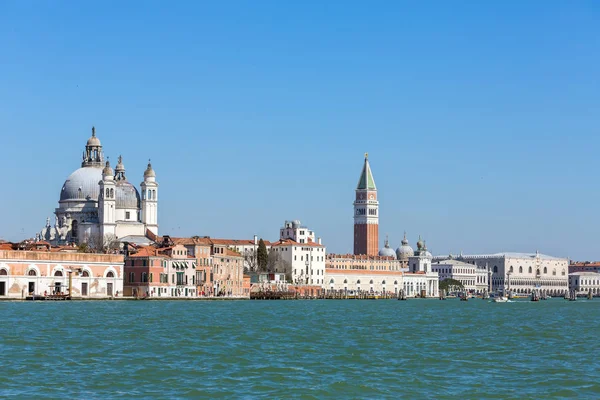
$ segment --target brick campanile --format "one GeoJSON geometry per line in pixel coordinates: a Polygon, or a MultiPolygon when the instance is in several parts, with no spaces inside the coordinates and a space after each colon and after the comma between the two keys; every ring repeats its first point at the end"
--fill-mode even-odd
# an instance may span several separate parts
{"type": "Polygon", "coordinates": [[[368,153],[365,153],[365,157],[364,164],[356,190],[356,194],[354,203],[354,254],[374,256],[378,255],[378,208],[377,191],[368,159],[368,153]]]}

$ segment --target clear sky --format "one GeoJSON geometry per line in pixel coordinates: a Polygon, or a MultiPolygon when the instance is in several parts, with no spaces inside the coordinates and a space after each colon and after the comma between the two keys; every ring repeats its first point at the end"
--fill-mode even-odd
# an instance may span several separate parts
{"type": "Polygon", "coordinates": [[[126,2],[22,1],[0,1],[0,164],[2,168],[0,237],[11,241],[33,236],[53,213],[64,179],[79,166],[84,146],[94,124],[107,156],[113,161],[122,153],[129,180],[138,185],[150,157],[160,185],[159,232],[175,236],[198,235],[249,239],[254,234],[274,241],[285,219],[299,219],[322,237],[330,252],[352,252],[352,201],[366,151],[379,189],[381,245],[387,232],[395,249],[406,230],[413,247],[420,233],[434,254],[515,251],[541,252],[578,259],[600,259],[598,161],[600,138],[600,7],[596,1],[256,1],[132,1],[126,2]]]}

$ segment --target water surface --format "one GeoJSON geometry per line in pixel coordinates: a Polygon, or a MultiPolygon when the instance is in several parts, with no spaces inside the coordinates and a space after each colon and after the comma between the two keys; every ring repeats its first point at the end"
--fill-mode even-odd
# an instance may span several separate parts
{"type": "Polygon", "coordinates": [[[600,349],[599,332],[600,300],[569,302],[559,299],[534,303],[526,301],[500,304],[479,300],[466,302],[450,299],[445,301],[423,300],[235,301],[144,301],[0,302],[3,321],[0,331],[0,397],[15,396],[21,398],[241,398],[499,398],[600,398],[600,349]]]}

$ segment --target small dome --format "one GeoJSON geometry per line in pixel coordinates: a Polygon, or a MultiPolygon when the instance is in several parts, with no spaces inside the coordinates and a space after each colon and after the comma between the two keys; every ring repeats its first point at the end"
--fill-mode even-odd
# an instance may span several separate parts
{"type": "Polygon", "coordinates": [[[110,176],[112,177],[114,173],[112,167],[111,169],[109,161],[107,161],[105,166],[102,172],[103,175],[106,176],[110,176]]]}
{"type": "Polygon", "coordinates": [[[419,239],[417,243],[417,248],[419,251],[423,249],[424,245],[423,239],[422,241],[420,234],[419,236],[419,239]]]}
{"type": "Polygon", "coordinates": [[[379,254],[379,256],[392,257],[395,259],[396,258],[396,254],[392,248],[390,248],[389,243],[387,237],[386,238],[384,248],[380,249],[379,254]]]}
{"type": "Polygon", "coordinates": [[[396,254],[398,259],[401,260],[407,260],[409,256],[410,257],[414,256],[414,251],[412,247],[410,246],[405,233],[403,239],[401,243],[401,246],[396,249],[396,254]]]}
{"type": "Polygon", "coordinates": [[[74,171],[66,180],[63,185],[60,195],[60,201],[73,200],[84,200],[89,199],[94,200],[98,200],[99,194],[99,187],[98,182],[102,180],[102,169],[99,167],[83,167],[74,171]]]}
{"type": "Polygon", "coordinates": [[[127,181],[120,181],[116,183],[115,198],[115,204],[117,209],[140,209],[140,197],[139,193],[136,188],[132,184],[127,181]]]}
{"type": "Polygon", "coordinates": [[[87,144],[87,146],[96,147],[101,146],[101,144],[100,140],[96,137],[95,132],[95,127],[92,127],[92,136],[88,139],[87,144]]]}
{"type": "Polygon", "coordinates": [[[153,169],[150,162],[149,161],[147,168],[144,173],[144,176],[145,178],[150,177],[156,177],[155,171],[153,169]]]}
{"type": "Polygon", "coordinates": [[[125,168],[123,163],[122,162],[122,156],[119,156],[118,161],[118,163],[115,168],[115,171],[119,172],[121,171],[125,171],[125,168]]]}

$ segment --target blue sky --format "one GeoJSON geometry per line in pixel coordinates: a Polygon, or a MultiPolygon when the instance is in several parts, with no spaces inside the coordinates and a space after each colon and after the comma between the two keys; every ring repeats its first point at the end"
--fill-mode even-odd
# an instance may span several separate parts
{"type": "Polygon", "coordinates": [[[352,202],[365,151],[369,156],[379,192],[381,243],[388,232],[392,247],[397,247],[405,230],[413,244],[421,233],[434,254],[457,252],[536,251],[579,259],[600,259],[597,237],[600,223],[597,156],[600,143],[600,6],[594,1],[517,1],[487,2],[465,1],[288,2],[264,0],[208,2],[99,2],[0,1],[0,164],[3,168],[0,237],[11,240],[34,236],[57,205],[60,189],[66,177],[79,166],[81,153],[93,126],[112,161],[122,153],[129,180],[140,183],[148,158],[152,159],[160,186],[159,232],[175,236],[198,235],[249,239],[254,234],[273,240],[285,219],[299,219],[317,233],[332,252],[352,252],[352,202]]]}

